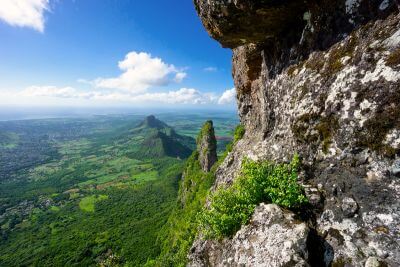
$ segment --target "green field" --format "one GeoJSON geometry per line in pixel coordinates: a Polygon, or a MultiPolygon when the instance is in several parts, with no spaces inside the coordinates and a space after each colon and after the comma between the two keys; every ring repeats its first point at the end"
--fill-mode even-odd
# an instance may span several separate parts
{"type": "Polygon", "coordinates": [[[100,201],[107,199],[108,199],[108,196],[106,195],[91,195],[93,196],[88,196],[81,199],[79,203],[79,206],[81,210],[89,212],[94,212],[95,210],[95,204],[100,201]]]}
{"type": "MultiPolygon", "coordinates": [[[[182,147],[176,149],[175,145],[184,146],[195,140],[181,135],[195,137],[203,122],[210,116],[158,114],[157,118],[166,118],[165,122],[176,130],[176,135],[171,128],[163,128],[161,136],[156,130],[139,126],[144,117],[139,115],[101,116],[91,118],[36,120],[28,121],[0,122],[0,134],[6,137],[0,146],[0,266],[93,266],[102,264],[110,254],[115,255],[116,266],[142,266],[150,260],[158,257],[161,247],[158,237],[176,204],[179,180],[186,161],[186,152],[182,147]],[[148,147],[149,143],[158,147],[148,147]]],[[[217,135],[230,137],[237,120],[233,114],[214,118],[214,123],[217,130],[217,135]]],[[[220,143],[222,150],[225,143],[220,143]]]]}

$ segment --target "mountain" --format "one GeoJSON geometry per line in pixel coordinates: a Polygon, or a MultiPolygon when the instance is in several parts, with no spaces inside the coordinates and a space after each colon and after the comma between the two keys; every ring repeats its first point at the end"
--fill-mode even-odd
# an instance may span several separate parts
{"type": "MultiPolygon", "coordinates": [[[[232,49],[232,67],[237,97],[238,111],[245,133],[216,171],[215,182],[212,186],[213,193],[207,203],[202,232],[190,247],[188,266],[400,266],[399,224],[400,214],[400,29],[399,0],[384,0],[259,1],[239,0],[234,1],[194,0],[198,14],[209,34],[224,47],[232,49]],[[307,205],[298,208],[305,198],[298,190],[299,184],[307,198],[307,205]],[[289,181],[290,186],[285,186],[284,181],[289,181]]],[[[185,184],[197,186],[193,180],[185,184]]]]}
{"type": "Polygon", "coordinates": [[[143,120],[138,126],[134,128],[131,132],[135,137],[141,136],[143,138],[139,142],[138,149],[135,156],[142,157],[147,157],[149,158],[166,156],[180,158],[182,159],[190,156],[195,145],[195,141],[193,138],[177,134],[174,129],[158,119],[154,116],[150,115],[143,120]]]}

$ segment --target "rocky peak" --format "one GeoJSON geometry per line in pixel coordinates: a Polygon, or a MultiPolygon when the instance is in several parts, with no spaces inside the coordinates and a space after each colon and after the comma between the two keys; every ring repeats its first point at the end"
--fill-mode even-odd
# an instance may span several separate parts
{"type": "Polygon", "coordinates": [[[169,126],[163,122],[159,120],[153,115],[149,115],[144,119],[140,125],[141,126],[149,128],[161,129],[165,128],[169,128],[169,126]]]}
{"type": "MultiPolygon", "coordinates": [[[[237,93],[239,114],[247,134],[234,148],[217,170],[215,187],[229,185],[237,177],[243,159],[264,160],[286,162],[297,152],[302,159],[301,178],[310,201],[310,206],[303,221],[310,227],[306,251],[309,257],[290,262],[291,266],[367,266],[375,262],[389,266],[400,266],[400,243],[398,225],[400,218],[400,182],[399,175],[400,157],[400,17],[398,13],[398,0],[323,0],[303,1],[195,0],[196,7],[205,27],[213,37],[224,46],[233,48],[233,76],[237,93]]],[[[234,238],[208,243],[196,242],[191,255],[192,262],[206,266],[227,266],[214,255],[233,255],[229,266],[239,266],[259,257],[268,262],[274,260],[266,247],[241,254],[241,250],[253,245],[253,241],[263,236],[263,230],[255,230],[241,241],[245,248],[235,247],[238,241],[234,238]]],[[[276,262],[271,266],[289,266],[283,262],[276,262]]]]}
{"type": "Polygon", "coordinates": [[[199,154],[198,158],[200,163],[201,168],[206,172],[210,171],[211,167],[214,165],[217,160],[217,144],[214,131],[213,123],[212,121],[208,121],[204,123],[204,124],[197,138],[197,150],[199,154]]]}

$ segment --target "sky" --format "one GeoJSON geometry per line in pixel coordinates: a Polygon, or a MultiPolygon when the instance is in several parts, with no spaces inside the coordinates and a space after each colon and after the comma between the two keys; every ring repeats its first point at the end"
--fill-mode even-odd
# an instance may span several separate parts
{"type": "Polygon", "coordinates": [[[223,48],[214,40],[209,37],[196,13],[192,0],[4,0],[0,0],[0,105],[20,107],[29,106],[95,106],[179,107],[210,107],[233,108],[235,104],[235,92],[231,75],[231,51],[223,48]]]}

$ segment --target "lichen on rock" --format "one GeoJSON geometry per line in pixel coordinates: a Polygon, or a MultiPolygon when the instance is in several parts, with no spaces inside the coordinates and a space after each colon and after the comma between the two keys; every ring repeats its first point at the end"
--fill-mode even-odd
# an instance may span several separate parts
{"type": "Polygon", "coordinates": [[[189,266],[195,267],[208,266],[307,266],[308,255],[306,246],[309,229],[305,223],[297,221],[293,213],[287,211],[283,211],[280,207],[274,204],[262,204],[256,207],[256,208],[249,224],[245,226],[231,239],[226,239],[222,241],[202,240],[198,240],[192,248],[190,256],[190,262],[189,266]]]}
{"type": "MultiPolygon", "coordinates": [[[[232,184],[241,168],[243,158],[281,162],[287,162],[296,151],[302,158],[302,181],[308,195],[312,197],[309,209],[302,214],[303,221],[307,223],[315,235],[308,244],[306,251],[310,256],[304,262],[316,266],[370,266],[377,263],[390,266],[400,266],[400,240],[399,236],[400,200],[399,162],[400,158],[400,70],[399,62],[400,34],[399,1],[366,0],[354,1],[337,0],[305,1],[240,1],[195,0],[198,13],[209,33],[224,46],[233,48],[233,75],[237,92],[239,116],[247,134],[236,145],[216,171],[216,181],[213,189],[232,184]]],[[[196,257],[198,264],[203,259],[202,266],[227,266],[216,255],[223,255],[228,259],[233,257],[235,239],[224,241],[223,245],[207,241],[196,243],[190,256],[206,254],[208,258],[196,257]]],[[[251,240],[259,238],[262,230],[254,232],[251,240]]],[[[258,266],[280,266],[272,263],[258,266]]]]}

